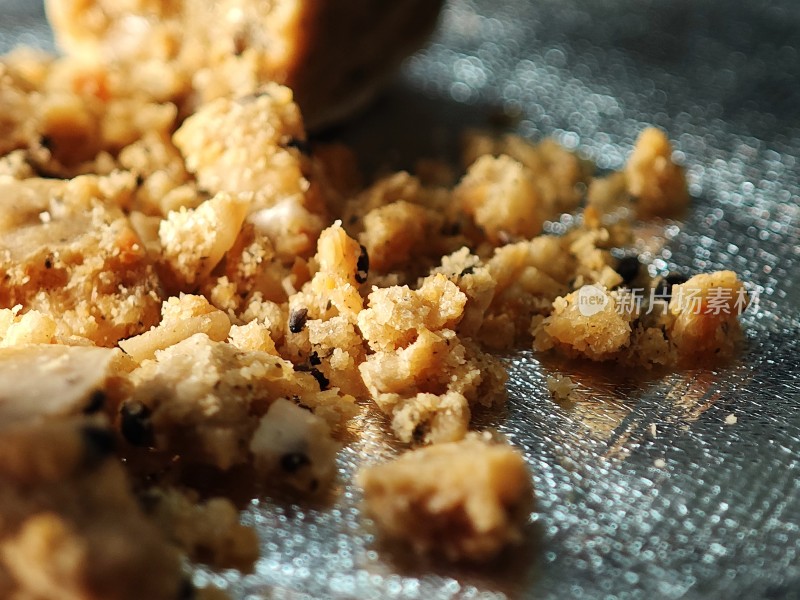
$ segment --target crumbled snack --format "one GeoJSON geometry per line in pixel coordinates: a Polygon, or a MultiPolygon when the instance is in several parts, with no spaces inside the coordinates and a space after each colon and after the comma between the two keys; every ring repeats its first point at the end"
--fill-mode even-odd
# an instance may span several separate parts
{"type": "MultiPolygon", "coordinates": [[[[345,11],[326,2],[231,0],[51,0],[49,10],[69,54],[57,58],[21,51],[0,59],[0,481],[0,596],[18,598],[188,598],[194,593],[181,577],[183,558],[248,571],[257,556],[257,539],[227,499],[206,499],[179,477],[193,471],[231,477],[241,473],[303,495],[335,490],[337,452],[359,429],[355,416],[367,406],[385,413],[396,439],[420,448],[359,474],[368,509],[389,536],[451,559],[488,560],[520,537],[533,494],[524,460],[516,450],[469,433],[473,411],[503,403],[507,372],[491,351],[528,346],[573,357],[642,367],[687,365],[707,356],[730,356],[741,336],[737,317],[750,300],[734,272],[652,277],[658,221],[642,225],[637,219],[669,215],[689,203],[684,171],[673,162],[670,142],[657,129],[645,129],[623,171],[592,179],[592,165],[549,139],[535,144],[516,136],[469,135],[461,175],[437,161],[422,162],[418,173],[394,172],[364,187],[349,149],[308,139],[300,106],[317,123],[394,57],[391,44],[430,20],[440,2],[358,0],[345,11]],[[377,15],[366,29],[353,14],[377,15]]],[[[556,399],[571,399],[575,385],[556,373],[546,384],[556,399]]]]}
{"type": "Polygon", "coordinates": [[[359,327],[373,352],[359,367],[365,385],[379,408],[393,417],[393,430],[404,441],[438,442],[459,440],[466,432],[470,417],[469,404],[478,403],[488,406],[503,401],[505,394],[502,388],[506,375],[499,363],[467,340],[461,340],[453,329],[462,316],[468,297],[440,272],[425,279],[417,291],[404,286],[376,289],[369,295],[369,307],[358,315],[359,327]]]}
{"type": "Polygon", "coordinates": [[[156,321],[161,297],[160,285],[142,244],[119,207],[129,190],[127,178],[85,176],[66,182],[35,179],[0,183],[0,192],[6,205],[0,216],[0,274],[0,307],[11,308],[20,304],[24,310],[34,309],[55,319],[57,337],[80,336],[100,345],[114,346],[120,338],[143,332],[156,321]]]}
{"type": "Polygon", "coordinates": [[[351,0],[345,12],[334,2],[289,0],[278,4],[253,0],[228,0],[211,3],[200,0],[137,0],[120,4],[111,0],[49,0],[46,7],[60,45],[69,51],[93,62],[115,61],[135,70],[164,71],[166,76],[187,82],[180,92],[195,103],[223,96],[252,93],[264,81],[278,81],[296,90],[305,113],[318,125],[342,118],[371,98],[390,70],[425,39],[435,23],[441,4],[441,0],[408,0],[387,5],[381,0],[351,0]]]}
{"type": "Polygon", "coordinates": [[[331,480],[335,466],[335,457],[341,446],[332,439],[330,428],[324,420],[296,404],[285,399],[278,399],[273,402],[266,414],[262,417],[250,442],[250,450],[254,456],[257,469],[280,481],[284,481],[293,487],[302,491],[315,492],[331,480]]]}
{"type": "Polygon", "coordinates": [[[6,425],[31,419],[39,416],[60,417],[83,413],[96,413],[115,405],[126,392],[124,379],[129,368],[119,350],[92,346],[69,346],[53,344],[25,344],[0,349],[0,421],[6,425]]]}
{"type": "Polygon", "coordinates": [[[667,137],[661,130],[652,127],[644,130],[640,136],[625,168],[628,192],[636,201],[635,205],[638,213],[643,216],[669,216],[688,206],[689,199],[684,170],[672,161],[672,147],[667,137]]]}
{"type": "Polygon", "coordinates": [[[737,317],[747,306],[749,301],[743,286],[733,271],[721,271],[712,273],[696,275],[680,285],[674,285],[670,292],[669,315],[675,319],[668,321],[668,334],[682,360],[690,361],[706,356],[729,355],[740,338],[741,332],[737,317]]]}
{"type": "Polygon", "coordinates": [[[454,190],[454,201],[459,203],[462,211],[473,218],[475,222],[486,234],[489,241],[494,244],[505,243],[511,240],[530,238],[540,233],[544,219],[542,203],[533,173],[522,164],[505,155],[494,157],[485,155],[475,161],[469,168],[466,175],[454,190]]]}
{"type": "Polygon", "coordinates": [[[155,356],[156,351],[168,348],[196,334],[203,334],[215,341],[226,341],[231,328],[231,323],[225,313],[213,307],[203,296],[183,295],[170,297],[162,304],[162,321],[156,326],[142,334],[119,342],[119,346],[138,363],[155,356]]]}
{"type": "Polygon", "coordinates": [[[618,311],[618,305],[621,300],[620,295],[597,285],[587,285],[563,298],[557,298],[553,305],[553,312],[536,326],[534,348],[541,351],[556,347],[571,356],[584,356],[593,360],[603,360],[614,356],[630,343],[631,331],[630,321],[637,316],[629,311],[618,311]]]}
{"type": "Polygon", "coordinates": [[[417,552],[439,554],[450,560],[482,561],[492,558],[508,545],[522,541],[523,528],[533,504],[533,490],[525,461],[519,452],[504,444],[492,443],[478,436],[453,443],[444,443],[406,453],[393,461],[364,469],[357,475],[364,492],[365,507],[386,536],[409,543],[417,552]]]}
{"type": "Polygon", "coordinates": [[[337,390],[321,391],[318,381],[312,374],[295,371],[291,363],[269,353],[260,351],[244,351],[224,341],[214,341],[203,333],[197,333],[163,350],[156,350],[154,359],[145,360],[131,375],[134,390],[130,401],[122,407],[121,424],[124,433],[127,418],[142,421],[141,427],[149,429],[149,435],[142,439],[136,436],[128,440],[135,445],[153,445],[157,448],[181,454],[186,460],[207,463],[224,470],[248,461],[250,441],[259,424],[259,416],[264,415],[277,398],[293,398],[300,404],[316,411],[322,419],[337,429],[357,412],[352,397],[340,394],[337,390]]]}
{"type": "Polygon", "coordinates": [[[6,347],[30,344],[48,344],[54,342],[57,326],[55,320],[49,315],[43,314],[35,310],[31,310],[25,313],[20,313],[22,306],[18,305],[10,309],[0,309],[0,347],[6,347]]]}
{"type": "Polygon", "coordinates": [[[93,598],[174,600],[185,586],[180,566],[180,555],[153,522],[145,516],[132,493],[122,465],[112,457],[114,437],[112,431],[85,419],[60,419],[46,422],[28,421],[14,425],[4,425],[0,441],[0,593],[4,598],[64,598],[86,600],[93,598]]]}
{"type": "Polygon", "coordinates": [[[236,568],[246,572],[251,571],[258,554],[258,539],[254,530],[239,523],[239,512],[231,502],[224,498],[216,498],[200,501],[197,493],[190,490],[152,488],[139,495],[146,513],[153,518],[168,538],[178,545],[191,558],[223,568],[236,568]]]}
{"type": "Polygon", "coordinates": [[[563,402],[572,400],[574,395],[574,390],[578,387],[569,377],[556,374],[556,375],[548,377],[546,382],[548,390],[553,397],[557,400],[563,402]]]}
{"type": "Polygon", "coordinates": [[[174,135],[174,142],[184,155],[188,170],[195,174],[201,187],[212,193],[226,192],[232,194],[249,193],[257,196],[269,205],[285,197],[304,193],[309,185],[302,175],[302,154],[288,143],[292,140],[305,140],[305,133],[301,116],[290,89],[271,83],[257,93],[234,100],[222,98],[205,105],[186,120],[174,135]]]}
{"type": "Polygon", "coordinates": [[[532,144],[527,140],[517,135],[506,135],[499,138],[489,137],[481,133],[471,132],[466,136],[463,154],[464,164],[469,165],[486,155],[500,156],[504,155],[525,166],[524,172],[533,178],[538,192],[540,217],[544,219],[550,219],[561,213],[574,210],[579,204],[582,198],[581,186],[589,180],[594,167],[554,141],[548,138],[537,144],[532,144]]]}
{"type": "Polygon", "coordinates": [[[190,289],[196,282],[208,276],[234,244],[247,214],[249,202],[242,197],[221,193],[204,202],[195,209],[182,208],[178,211],[170,212],[166,219],[162,220],[159,227],[159,235],[162,251],[162,260],[169,273],[167,279],[176,283],[182,288],[190,289]]]}

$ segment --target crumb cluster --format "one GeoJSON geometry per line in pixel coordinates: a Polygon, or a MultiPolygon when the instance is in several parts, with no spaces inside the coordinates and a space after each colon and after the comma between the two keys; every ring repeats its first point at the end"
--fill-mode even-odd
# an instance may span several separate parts
{"type": "MultiPolygon", "coordinates": [[[[291,90],[275,82],[218,88],[206,64],[193,67],[203,85],[191,104],[175,100],[183,71],[162,74],[159,60],[100,63],[85,59],[117,37],[112,3],[96,3],[101,18],[88,38],[74,24],[75,2],[52,3],[59,34],[74,54],[59,59],[20,50],[0,60],[0,413],[3,418],[0,445],[0,594],[5,597],[182,598],[181,556],[248,570],[258,553],[255,534],[239,524],[235,507],[224,498],[202,499],[189,488],[153,477],[173,463],[225,473],[248,468],[255,478],[312,495],[331,486],[338,449],[357,431],[356,416],[367,409],[385,413],[394,436],[419,449],[360,473],[367,509],[388,536],[405,540],[418,551],[456,559],[485,560],[519,539],[533,496],[522,454],[505,443],[469,435],[472,411],[504,403],[507,372],[493,351],[525,347],[589,360],[672,367],[733,352],[740,333],[737,315],[746,304],[742,283],[730,270],[681,278],[653,275],[631,253],[639,220],[676,215],[688,203],[685,176],[663,131],[645,129],[623,170],[595,179],[593,165],[549,139],[536,144],[517,136],[467,135],[462,176],[452,179],[446,166],[428,162],[419,175],[395,172],[363,187],[352,153],[341,145],[308,143],[304,122],[291,90]],[[544,228],[565,214],[572,214],[562,235],[544,228]],[[122,468],[119,454],[148,473],[122,468]],[[633,289],[644,290],[645,301],[635,301],[633,289]]],[[[168,14],[147,40],[159,49],[180,54],[198,39],[177,38],[168,14]]],[[[557,398],[568,398],[574,388],[568,379],[555,378],[547,385],[557,398]]],[[[242,53],[263,60],[248,37],[242,53]]],[[[213,45],[209,60],[234,60],[213,45]]]]}

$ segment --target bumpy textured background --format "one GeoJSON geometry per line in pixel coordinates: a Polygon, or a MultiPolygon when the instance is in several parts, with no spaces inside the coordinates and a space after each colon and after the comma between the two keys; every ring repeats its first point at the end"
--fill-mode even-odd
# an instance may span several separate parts
{"type": "MultiPolygon", "coordinates": [[[[759,308],[745,316],[748,344],[743,356],[730,366],[655,376],[544,362],[524,352],[507,358],[512,372],[507,411],[483,417],[483,424],[497,427],[525,452],[538,492],[538,509],[531,517],[530,542],[490,568],[471,570],[415,562],[376,541],[371,524],[359,515],[359,491],[347,483],[359,464],[383,460],[397,450],[385,441],[383,422],[367,418],[363,439],[344,450],[340,464],[340,484],[329,502],[306,504],[267,499],[252,502],[243,515],[262,535],[263,554],[253,575],[197,571],[196,582],[215,582],[239,598],[743,598],[800,598],[800,233],[798,229],[800,180],[800,3],[760,0],[452,0],[431,45],[409,61],[389,93],[359,120],[331,134],[354,142],[370,168],[409,166],[417,155],[453,155],[461,127],[485,124],[490,113],[521,111],[518,130],[534,139],[549,134],[596,161],[601,168],[619,168],[644,124],[662,125],[670,134],[688,168],[695,205],[689,220],[668,225],[663,249],[644,255],[654,270],[693,273],[722,267],[733,268],[761,294],[759,308]],[[580,400],[569,406],[555,404],[546,394],[545,377],[560,368],[580,383],[580,400]]],[[[20,42],[51,46],[40,6],[33,0],[0,0],[0,49],[20,42]]]]}

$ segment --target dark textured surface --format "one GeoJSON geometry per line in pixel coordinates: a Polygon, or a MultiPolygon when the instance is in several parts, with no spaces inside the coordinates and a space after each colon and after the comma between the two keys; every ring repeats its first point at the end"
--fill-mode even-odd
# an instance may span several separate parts
{"type": "MultiPolygon", "coordinates": [[[[523,112],[518,130],[532,137],[552,135],[607,168],[620,168],[642,126],[655,123],[668,131],[687,166],[695,204],[689,219],[667,226],[667,247],[656,255],[642,254],[652,270],[693,272],[730,267],[762,294],[758,310],[745,316],[748,344],[744,354],[729,366],[641,378],[583,366],[543,363],[526,352],[509,358],[512,374],[507,412],[483,417],[481,422],[498,427],[523,449],[530,464],[538,494],[538,509],[532,516],[530,543],[493,566],[473,571],[412,563],[375,542],[369,522],[359,516],[359,491],[347,483],[358,465],[392,455],[380,421],[366,420],[364,438],[342,452],[340,485],[330,505],[296,505],[266,500],[254,501],[244,515],[261,533],[264,551],[253,576],[198,571],[197,582],[213,581],[242,598],[680,598],[800,598],[800,270],[799,196],[800,192],[800,3],[712,0],[517,0],[502,2],[456,0],[449,4],[434,44],[410,60],[391,92],[362,118],[332,134],[346,136],[361,149],[368,167],[409,165],[418,154],[453,154],[460,127],[486,123],[487,115],[501,108],[523,112]],[[580,400],[569,406],[555,404],[546,393],[545,377],[560,368],[578,382],[580,400]]],[[[0,44],[46,40],[40,14],[25,3],[1,1],[0,44]]]]}

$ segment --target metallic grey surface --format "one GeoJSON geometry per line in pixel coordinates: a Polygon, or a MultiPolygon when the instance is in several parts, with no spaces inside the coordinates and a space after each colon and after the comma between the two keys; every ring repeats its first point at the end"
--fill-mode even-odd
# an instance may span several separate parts
{"type": "MultiPolygon", "coordinates": [[[[410,61],[389,95],[359,120],[336,131],[360,147],[369,167],[410,165],[416,154],[452,154],[460,127],[482,123],[497,107],[518,108],[525,116],[518,129],[528,136],[554,135],[606,168],[620,168],[642,126],[652,123],[666,128],[688,168],[694,207],[688,220],[671,226],[665,252],[649,258],[657,271],[675,268],[686,273],[729,267],[762,292],[758,312],[746,315],[747,349],[732,365],[636,379],[636,373],[615,374],[583,366],[544,364],[526,352],[509,358],[512,375],[506,414],[483,417],[525,451],[537,489],[538,509],[532,516],[530,543],[493,566],[475,571],[414,563],[375,542],[371,526],[359,513],[359,491],[348,483],[358,465],[384,459],[394,452],[377,417],[366,418],[364,438],[345,449],[340,459],[340,484],[330,504],[306,505],[267,500],[254,501],[243,517],[260,532],[264,549],[255,574],[197,572],[197,583],[213,581],[239,598],[778,598],[800,598],[800,233],[798,229],[800,181],[800,5],[792,1],[668,0],[453,0],[446,11],[436,41],[410,61]],[[581,399],[572,406],[554,404],[546,392],[545,377],[559,367],[579,382],[581,399]]],[[[27,3],[0,0],[0,45],[45,40],[40,11],[27,3]]]]}

